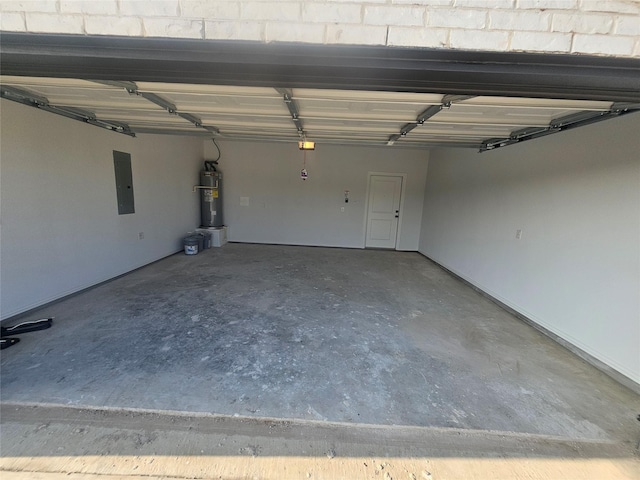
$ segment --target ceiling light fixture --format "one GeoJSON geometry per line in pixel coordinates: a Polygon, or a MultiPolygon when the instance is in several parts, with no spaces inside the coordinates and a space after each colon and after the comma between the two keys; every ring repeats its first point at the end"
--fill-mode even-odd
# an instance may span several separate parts
{"type": "Polygon", "coordinates": [[[312,141],[302,140],[298,142],[299,149],[302,150],[315,150],[315,142],[312,141]]]}

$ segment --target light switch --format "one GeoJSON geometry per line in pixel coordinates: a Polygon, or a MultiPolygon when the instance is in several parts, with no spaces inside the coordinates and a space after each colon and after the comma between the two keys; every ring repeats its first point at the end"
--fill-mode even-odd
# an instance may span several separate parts
{"type": "Polygon", "coordinates": [[[240,197],[240,206],[248,207],[249,205],[249,201],[250,197],[240,197]]]}

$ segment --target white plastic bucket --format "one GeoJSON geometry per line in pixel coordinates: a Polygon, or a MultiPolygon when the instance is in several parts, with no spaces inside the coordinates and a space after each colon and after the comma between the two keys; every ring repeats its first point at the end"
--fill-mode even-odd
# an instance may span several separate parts
{"type": "Polygon", "coordinates": [[[198,254],[199,250],[199,239],[195,237],[190,236],[184,238],[184,253],[187,255],[194,255],[198,254]]]}

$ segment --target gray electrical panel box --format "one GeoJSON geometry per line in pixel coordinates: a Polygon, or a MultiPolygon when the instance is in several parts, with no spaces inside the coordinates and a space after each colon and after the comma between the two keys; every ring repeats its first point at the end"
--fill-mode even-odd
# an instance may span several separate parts
{"type": "Polygon", "coordinates": [[[131,155],[125,152],[113,151],[114,165],[117,195],[118,211],[119,215],[126,214],[130,214],[135,213],[134,202],[134,196],[131,165],[131,155]]]}

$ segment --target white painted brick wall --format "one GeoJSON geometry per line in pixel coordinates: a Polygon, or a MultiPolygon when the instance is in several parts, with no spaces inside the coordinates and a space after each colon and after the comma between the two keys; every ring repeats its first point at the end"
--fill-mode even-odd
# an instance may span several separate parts
{"type": "Polygon", "coordinates": [[[640,14],[640,3],[636,0],[581,0],[581,4],[580,7],[582,11],[604,12],[626,14],[640,14]]]}
{"type": "MultiPolygon", "coordinates": [[[[438,6],[452,6],[454,1],[455,0],[391,0],[391,4],[408,5],[432,6],[430,7],[438,6]]],[[[370,1],[366,3],[371,3],[370,1]]],[[[384,1],[380,3],[385,3],[384,1]]]]}
{"type": "Polygon", "coordinates": [[[485,9],[489,8],[496,9],[508,9],[513,8],[515,4],[515,0],[453,0],[453,6],[458,7],[480,8],[485,9]]]}
{"type": "Polygon", "coordinates": [[[424,18],[426,11],[423,7],[395,6],[365,6],[363,20],[365,24],[376,25],[414,26],[420,26],[424,25],[424,18]]]}
{"type": "Polygon", "coordinates": [[[257,22],[244,22],[222,21],[205,21],[205,39],[234,40],[265,41],[265,36],[264,32],[265,28],[264,24],[257,22]]]}
{"type": "Polygon", "coordinates": [[[84,34],[84,20],[82,15],[58,15],[38,13],[26,13],[26,27],[28,32],[51,33],[84,34]]]}
{"type": "Polygon", "coordinates": [[[238,19],[240,16],[240,2],[231,1],[219,2],[215,2],[207,0],[181,0],[180,5],[181,17],[190,17],[207,19],[224,20],[238,19]]]}
{"type": "Polygon", "coordinates": [[[11,0],[2,0],[0,3],[0,11],[25,12],[53,13],[57,13],[57,2],[53,0],[27,0],[23,1],[11,0]]]}
{"type": "Polygon", "coordinates": [[[456,49],[503,51],[507,50],[509,43],[509,32],[497,31],[473,30],[452,30],[450,34],[450,47],[456,49]]]}
{"type": "Polygon", "coordinates": [[[359,0],[302,0],[305,1],[318,1],[322,3],[354,3],[361,4],[365,3],[370,4],[383,4],[388,3],[388,0],[365,0],[367,1],[359,0]]]}
{"type": "Polygon", "coordinates": [[[614,18],[610,16],[596,14],[554,13],[552,20],[552,31],[563,32],[569,33],[569,32],[593,34],[605,34],[610,32],[613,26],[614,18]]]}
{"type": "Polygon", "coordinates": [[[616,34],[623,35],[634,36],[640,38],[640,16],[624,16],[618,18],[616,22],[614,30],[616,34]]]}
{"type": "Polygon", "coordinates": [[[327,26],[326,39],[326,43],[333,44],[373,45],[385,45],[387,37],[387,27],[383,26],[360,26],[335,24],[327,26]]]}
{"type": "Polygon", "coordinates": [[[615,37],[603,35],[595,35],[575,34],[572,51],[577,53],[594,54],[630,55],[634,51],[636,40],[634,37],[615,37]]]}
{"type": "Polygon", "coordinates": [[[530,32],[513,32],[510,45],[510,50],[521,51],[555,52],[562,53],[567,53],[571,51],[572,35],[564,33],[530,32]]]}
{"type": "Polygon", "coordinates": [[[101,35],[113,35],[238,40],[402,46],[499,51],[563,52],[568,53],[640,57],[640,0],[0,0],[0,27],[4,31],[101,35]]]}
{"type": "Polygon", "coordinates": [[[362,9],[360,5],[354,4],[331,4],[315,3],[305,2],[302,8],[302,20],[305,22],[332,23],[361,23],[362,19],[362,9]]]}
{"type": "Polygon", "coordinates": [[[301,20],[301,6],[300,2],[290,2],[286,1],[276,2],[266,2],[252,1],[250,2],[242,2],[241,7],[241,18],[246,20],[267,21],[290,22],[295,22],[301,20]]]}
{"type": "MultiPolygon", "coordinates": [[[[534,9],[538,10],[555,9],[561,9],[570,10],[578,8],[578,0],[517,0],[517,4],[518,8],[525,9],[534,9]]],[[[605,2],[609,0],[598,0],[605,2]]]]}
{"type": "Polygon", "coordinates": [[[22,32],[26,31],[26,26],[24,16],[22,13],[6,12],[2,12],[0,15],[0,30],[7,31],[22,32]]]}
{"type": "Polygon", "coordinates": [[[501,10],[489,11],[489,28],[496,30],[527,31],[549,31],[551,23],[551,14],[546,12],[536,12],[526,11],[518,12],[501,10]]]}
{"type": "Polygon", "coordinates": [[[268,42],[291,42],[314,43],[324,43],[325,31],[324,25],[316,24],[290,24],[273,22],[275,23],[267,23],[265,31],[265,40],[268,42]]]}
{"type": "Polygon", "coordinates": [[[144,29],[146,36],[153,37],[191,38],[203,38],[204,25],[202,20],[198,20],[167,18],[144,18],[143,23],[144,29]]]}
{"type": "Polygon", "coordinates": [[[407,27],[398,27],[392,26],[389,27],[387,44],[390,46],[414,46],[421,47],[442,48],[448,46],[449,31],[446,29],[407,27]]]}
{"type": "Polygon", "coordinates": [[[427,15],[428,21],[428,25],[436,27],[447,27],[463,29],[484,29],[487,25],[487,14],[486,10],[458,9],[450,8],[452,9],[438,9],[430,10],[427,15]]]}
{"type": "Polygon", "coordinates": [[[109,15],[116,15],[118,12],[118,5],[116,0],[100,0],[96,1],[86,0],[60,0],[60,12],[63,13],[109,15]]]}
{"type": "Polygon", "coordinates": [[[178,15],[179,11],[179,0],[119,0],[120,10],[120,14],[127,16],[153,17],[158,16],[174,17],[178,15]]]}
{"type": "Polygon", "coordinates": [[[134,36],[141,36],[143,33],[142,18],[134,17],[97,16],[93,15],[85,18],[85,30],[87,34],[94,35],[111,35],[134,36]]]}

